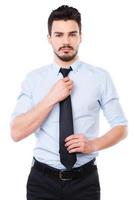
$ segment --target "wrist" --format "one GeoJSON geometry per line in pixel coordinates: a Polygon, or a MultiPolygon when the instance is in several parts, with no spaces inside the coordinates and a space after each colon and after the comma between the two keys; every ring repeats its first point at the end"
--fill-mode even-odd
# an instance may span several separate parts
{"type": "Polygon", "coordinates": [[[52,98],[50,94],[48,94],[45,98],[46,103],[47,101],[48,106],[53,107],[56,103],[56,101],[52,98]]]}
{"type": "Polygon", "coordinates": [[[90,144],[89,142],[91,149],[92,154],[93,153],[99,151],[99,146],[97,140],[98,139],[96,139],[90,140],[90,144]]]}

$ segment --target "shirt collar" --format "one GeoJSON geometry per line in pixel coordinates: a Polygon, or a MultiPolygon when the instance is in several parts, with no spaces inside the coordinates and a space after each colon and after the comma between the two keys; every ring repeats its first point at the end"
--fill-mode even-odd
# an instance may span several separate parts
{"type": "MultiPolygon", "coordinates": [[[[77,72],[81,64],[81,61],[80,60],[76,60],[75,62],[70,65],[72,67],[73,71],[71,72],[75,72],[73,73],[77,72]]],[[[62,67],[60,66],[55,62],[53,62],[52,66],[58,76],[59,72],[60,69],[62,67]]]]}

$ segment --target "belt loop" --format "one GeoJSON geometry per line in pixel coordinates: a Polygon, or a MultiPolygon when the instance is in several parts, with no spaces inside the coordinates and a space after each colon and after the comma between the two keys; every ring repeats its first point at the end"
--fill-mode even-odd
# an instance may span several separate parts
{"type": "Polygon", "coordinates": [[[47,167],[43,166],[42,171],[43,171],[43,175],[46,175],[46,168],[47,167]]]}

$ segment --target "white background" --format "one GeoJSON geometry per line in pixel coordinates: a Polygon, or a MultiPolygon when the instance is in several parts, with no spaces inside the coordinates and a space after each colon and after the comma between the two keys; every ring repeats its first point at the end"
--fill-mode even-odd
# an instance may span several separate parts
{"type": "MultiPolygon", "coordinates": [[[[134,171],[133,125],[134,85],[134,75],[133,71],[134,63],[134,8],[132,0],[55,0],[5,0],[0,2],[0,199],[5,200],[9,199],[14,200],[25,200],[25,187],[32,159],[32,151],[34,146],[35,140],[34,136],[31,136],[21,142],[15,143],[11,140],[10,135],[9,123],[11,114],[15,105],[16,99],[19,93],[21,83],[27,73],[32,70],[51,62],[53,58],[53,54],[51,48],[48,44],[47,39],[47,19],[52,9],[54,9],[63,4],[71,5],[79,9],[82,15],[83,33],[83,41],[80,48],[79,54],[81,59],[87,62],[105,69],[110,72],[119,94],[121,103],[129,122],[129,136],[119,144],[106,150],[100,152],[98,159],[98,163],[102,193],[102,200],[125,200],[134,199],[133,189],[134,171]]],[[[103,134],[109,127],[101,115],[101,125],[100,134],[103,134]]]]}

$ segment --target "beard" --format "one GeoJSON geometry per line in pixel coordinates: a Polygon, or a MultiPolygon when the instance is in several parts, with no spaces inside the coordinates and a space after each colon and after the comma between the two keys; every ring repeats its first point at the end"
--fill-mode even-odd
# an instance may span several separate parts
{"type": "Polygon", "coordinates": [[[54,52],[57,57],[61,60],[65,62],[67,62],[73,60],[76,56],[78,52],[77,50],[74,54],[69,56],[70,55],[65,55],[61,56],[59,55],[55,52],[54,52]]]}
{"type": "MultiPolygon", "coordinates": [[[[65,55],[61,56],[55,51],[54,52],[57,57],[61,60],[65,62],[67,62],[73,60],[76,56],[78,52],[78,50],[77,50],[71,55],[63,54],[65,55]]],[[[71,47],[70,47],[70,48],[74,49],[71,47]]],[[[59,51],[61,49],[60,47],[59,51]]],[[[62,47],[63,48],[66,46],[62,47]]],[[[68,46],[67,45],[67,47],[68,47],[68,46]]]]}

